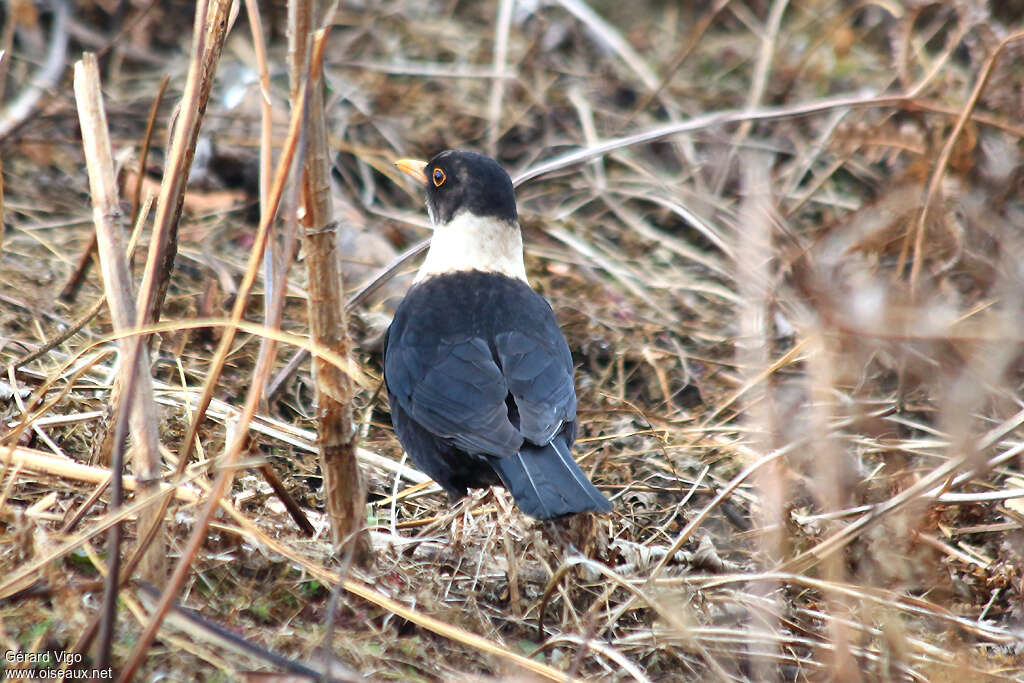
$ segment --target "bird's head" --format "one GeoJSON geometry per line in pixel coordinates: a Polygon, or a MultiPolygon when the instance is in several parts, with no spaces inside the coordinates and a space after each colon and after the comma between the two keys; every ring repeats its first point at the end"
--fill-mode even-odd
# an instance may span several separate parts
{"type": "Polygon", "coordinates": [[[410,159],[402,159],[395,162],[399,169],[423,183],[426,190],[426,200],[428,211],[435,228],[448,224],[464,211],[481,218],[493,218],[515,224],[518,219],[513,185],[506,171],[493,159],[479,153],[462,150],[447,150],[436,154],[427,162],[410,159]]]}
{"type": "Polygon", "coordinates": [[[474,152],[459,150],[448,150],[435,155],[427,162],[408,159],[396,161],[399,168],[422,183],[426,191],[426,202],[434,231],[426,258],[416,278],[417,282],[432,276],[461,271],[479,271],[496,273],[527,281],[523,257],[523,248],[512,182],[503,168],[491,158],[474,152]]]}

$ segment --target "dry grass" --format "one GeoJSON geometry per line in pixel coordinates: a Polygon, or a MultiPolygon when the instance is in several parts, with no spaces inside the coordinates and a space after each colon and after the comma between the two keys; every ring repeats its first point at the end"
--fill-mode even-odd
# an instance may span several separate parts
{"type": "MultiPolygon", "coordinates": [[[[426,234],[422,199],[389,162],[454,146],[491,150],[516,178],[531,278],[557,311],[578,365],[581,465],[615,503],[611,517],[541,525],[517,513],[505,492],[480,492],[456,507],[403,461],[379,391],[379,336],[412,266],[351,312],[362,371],[372,380],[355,396],[376,565],[360,570],[333,556],[320,487],[309,362],[291,363],[307,335],[304,268],[293,268],[286,292],[271,401],[248,426],[259,446],[246,457],[187,575],[179,601],[245,641],[318,669],[326,642],[338,679],[465,680],[471,676],[571,676],[586,680],[1019,680],[1024,674],[1024,353],[1024,124],[1024,36],[1013,3],[668,2],[606,3],[381,3],[338,9],[326,53],[328,130],[334,150],[334,194],[350,291],[426,234]],[[252,466],[271,463],[319,531],[306,539],[252,466]]],[[[25,9],[14,31],[0,30],[0,84],[8,102],[29,92],[28,109],[4,109],[0,309],[7,464],[0,473],[0,650],[70,650],[99,609],[107,528],[161,502],[142,492],[116,514],[89,498],[107,473],[87,464],[119,368],[108,308],[55,348],[20,367],[17,361],[73,325],[104,292],[95,269],[72,303],[57,298],[93,232],[86,170],[70,86],[36,100],[55,24],[48,12],[25,9]]],[[[162,445],[173,450],[186,433],[246,267],[258,213],[261,107],[255,54],[243,11],[227,41],[202,129],[200,145],[152,365],[162,445]]],[[[98,50],[116,160],[138,153],[162,75],[170,74],[149,164],[157,182],[169,124],[187,74],[191,6],[136,7],[115,20],[98,4],[76,3],[62,84],[83,49],[98,50]]],[[[241,414],[264,328],[248,323],[237,331],[167,526],[170,560],[177,561],[241,414]]],[[[172,611],[145,660],[142,677],[238,679],[244,672],[286,669],[172,611]]],[[[288,126],[283,9],[267,5],[272,135],[280,146],[288,126]]],[[[124,663],[146,624],[154,597],[136,583],[122,591],[112,661],[124,663]]],[[[259,322],[264,286],[258,277],[246,318],[259,322]]],[[[122,201],[132,198],[135,163],[124,163],[122,201]]]]}

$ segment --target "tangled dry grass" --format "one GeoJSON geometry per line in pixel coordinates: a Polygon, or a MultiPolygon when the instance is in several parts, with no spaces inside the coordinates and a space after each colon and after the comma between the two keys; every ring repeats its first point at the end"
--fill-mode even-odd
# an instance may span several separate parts
{"type": "MultiPolygon", "coordinates": [[[[364,389],[355,397],[376,563],[360,569],[333,555],[324,519],[308,360],[286,344],[276,362],[271,400],[249,426],[259,449],[244,463],[193,565],[179,601],[227,632],[215,632],[184,610],[168,617],[140,675],[180,680],[249,678],[256,671],[302,671],[258,653],[265,649],[341,679],[458,680],[531,676],[610,680],[1020,680],[1024,673],[1024,404],[1024,124],[1024,40],[1020,3],[672,2],[502,1],[498,3],[348,3],[336,11],[326,57],[327,109],[347,286],[354,290],[426,233],[421,198],[389,165],[394,158],[466,146],[494,154],[516,178],[531,278],[555,309],[577,361],[581,464],[614,503],[614,515],[567,524],[540,524],[518,514],[503,491],[480,492],[456,506],[403,462],[381,393],[364,389]],[[305,538],[253,466],[269,462],[305,510],[318,534],[305,538]]],[[[21,361],[88,313],[104,289],[95,268],[71,302],[58,297],[93,234],[89,190],[67,67],[85,49],[100,51],[107,115],[128,199],[148,114],[163,75],[170,75],[142,195],[158,178],[165,135],[188,68],[189,5],[139,3],[110,14],[106,3],[81,3],[61,30],[48,9],[12,3],[3,29],[3,235],[0,301],[6,435],[0,494],[0,637],[4,651],[68,651],[96,613],[111,513],[89,497],[107,474],[88,460],[104,419],[118,360],[106,306],[69,338],[26,364],[21,361]],[[15,103],[45,71],[48,51],[59,68],[20,121],[15,103]],[[60,29],[70,42],[66,55],[52,56],[60,29]]],[[[191,328],[192,318],[225,320],[252,242],[260,136],[260,99],[253,44],[242,12],[227,41],[197,153],[152,375],[166,461],[186,428],[222,327],[191,328]]],[[[260,328],[239,331],[178,500],[168,514],[170,559],[178,557],[253,376],[260,328]]],[[[379,383],[379,336],[408,281],[411,264],[352,312],[361,369],[379,383]]],[[[282,8],[266,5],[275,141],[283,140],[288,114],[282,8]]],[[[154,597],[142,584],[121,592],[114,666],[131,652],[154,597]]],[[[280,328],[306,335],[305,275],[293,267],[280,328]]],[[[261,321],[259,279],[248,319],[261,321]]],[[[128,519],[153,500],[129,500],[128,519]]]]}

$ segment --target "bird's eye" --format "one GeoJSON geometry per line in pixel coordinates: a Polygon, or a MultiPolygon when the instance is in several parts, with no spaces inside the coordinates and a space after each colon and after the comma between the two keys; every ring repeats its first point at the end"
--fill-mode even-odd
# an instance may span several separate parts
{"type": "Polygon", "coordinates": [[[446,179],[446,174],[439,168],[435,168],[432,174],[433,183],[435,187],[439,187],[445,183],[446,179]]]}

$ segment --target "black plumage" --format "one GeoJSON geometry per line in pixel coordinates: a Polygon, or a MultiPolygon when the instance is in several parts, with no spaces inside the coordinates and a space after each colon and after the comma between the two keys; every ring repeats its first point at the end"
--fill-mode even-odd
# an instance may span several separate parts
{"type": "Polygon", "coordinates": [[[463,150],[447,150],[434,156],[427,164],[424,171],[427,181],[427,207],[433,221],[442,225],[451,221],[459,211],[466,211],[478,217],[491,217],[515,222],[518,218],[513,186],[507,172],[494,160],[479,153],[463,150]],[[433,174],[440,169],[445,175],[445,182],[435,186],[433,174]]]}
{"type": "MultiPolygon", "coordinates": [[[[531,289],[524,279],[488,270],[489,263],[479,267],[431,273],[413,286],[399,306],[385,341],[384,367],[395,432],[414,463],[456,498],[465,494],[467,488],[503,483],[524,512],[544,520],[585,511],[608,512],[612,507],[574,462],[570,451],[576,435],[576,402],[571,354],[547,301],[531,289]]],[[[490,158],[466,152],[446,152],[422,167],[428,190],[428,203],[433,217],[447,216],[437,229],[464,212],[504,220],[508,230],[516,230],[514,194],[506,173],[490,158]],[[442,167],[450,194],[439,196],[430,170],[442,167]],[[480,208],[481,194],[489,197],[490,213],[480,208]],[[460,189],[453,184],[475,178],[460,189]],[[449,196],[461,196],[458,202],[447,202],[449,196]]],[[[506,229],[483,221],[481,230],[506,229]]]]}

